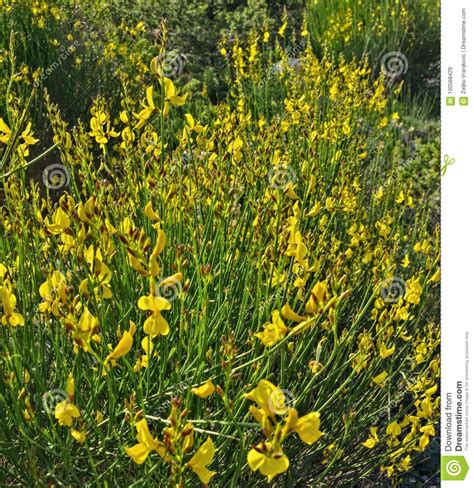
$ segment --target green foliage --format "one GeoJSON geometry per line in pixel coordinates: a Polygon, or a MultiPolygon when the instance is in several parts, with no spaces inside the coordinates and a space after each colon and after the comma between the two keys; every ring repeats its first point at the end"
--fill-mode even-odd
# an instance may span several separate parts
{"type": "Polygon", "coordinates": [[[437,80],[439,76],[440,42],[440,0],[363,0],[342,0],[336,2],[332,0],[315,0],[308,3],[308,27],[312,37],[313,47],[320,55],[325,51],[342,54],[349,59],[355,57],[359,59],[368,56],[371,65],[376,72],[380,71],[383,56],[390,52],[399,52],[407,58],[408,64],[405,78],[417,92],[429,90],[430,96],[436,97],[439,87],[437,80]]]}
{"type": "MultiPolygon", "coordinates": [[[[409,476],[435,435],[430,428],[438,422],[439,330],[439,123],[431,115],[436,93],[435,78],[437,25],[435,2],[383,0],[303,1],[103,0],[91,2],[47,0],[38,11],[35,2],[20,0],[0,11],[0,86],[6,103],[0,109],[0,358],[0,485],[168,486],[170,464],[154,452],[143,465],[134,464],[126,449],[136,443],[135,421],[146,418],[154,435],[162,435],[174,396],[181,396],[195,430],[195,449],[210,433],[218,449],[209,468],[217,472],[211,487],[269,486],[265,478],[250,469],[246,456],[255,444],[272,436],[261,419],[252,415],[245,395],[264,377],[294,394],[299,415],[320,411],[322,438],[309,445],[289,436],[282,448],[290,460],[289,470],[278,477],[275,486],[386,486],[394,476],[409,476]],[[172,279],[170,306],[163,310],[170,334],[151,337],[144,324],[154,315],[139,305],[141,297],[156,294],[166,276],[172,279]],[[64,394],[70,372],[76,380],[75,402],[82,413],[73,425],[87,436],[83,444],[55,416],[58,390],[64,394]],[[390,83],[379,75],[381,58],[392,50],[408,56],[409,72],[390,83]],[[132,322],[137,325],[132,344],[112,368],[107,359],[132,322]],[[150,60],[168,56],[176,69],[168,78],[150,72],[150,60]],[[407,287],[397,300],[385,300],[382,289],[396,277],[407,287]],[[208,398],[198,398],[190,389],[211,379],[221,389],[208,398]],[[58,164],[64,177],[58,188],[45,182],[43,169],[58,164]],[[100,324],[96,331],[79,321],[86,307],[100,324]],[[57,271],[62,272],[68,286],[46,292],[57,271]],[[154,355],[145,368],[146,337],[154,341],[154,355]],[[284,329],[275,331],[274,314],[285,311],[284,329]],[[391,435],[386,428],[393,422],[403,423],[403,434],[391,435]],[[376,426],[379,440],[370,448],[365,441],[376,426]],[[167,245],[150,256],[164,231],[167,245]],[[84,348],[84,330],[100,337],[89,337],[90,349],[84,348]],[[72,45],[75,50],[63,60],[60,55],[72,45]],[[424,40],[417,42],[417,30],[426,30],[424,40]],[[25,324],[11,324],[18,312],[25,324]]],[[[192,453],[177,453],[178,474],[185,486],[197,486],[198,478],[186,465],[192,453]]]]}

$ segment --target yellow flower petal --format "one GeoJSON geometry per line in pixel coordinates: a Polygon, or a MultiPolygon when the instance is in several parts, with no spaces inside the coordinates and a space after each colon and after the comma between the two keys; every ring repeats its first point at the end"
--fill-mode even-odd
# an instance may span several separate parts
{"type": "Polygon", "coordinates": [[[150,452],[151,452],[147,447],[140,443],[139,443],[134,446],[130,448],[128,447],[125,448],[126,453],[129,455],[136,464],[143,464],[146,460],[150,452]]]}
{"type": "Polygon", "coordinates": [[[318,440],[323,434],[319,429],[320,425],[320,416],[319,412],[312,412],[298,419],[294,430],[299,436],[302,441],[308,444],[312,444],[318,440]]]}
{"type": "Polygon", "coordinates": [[[244,394],[245,398],[254,401],[259,407],[263,409],[266,414],[273,417],[274,413],[270,411],[270,398],[273,393],[280,389],[267,380],[261,380],[256,388],[248,393],[244,394]]]}
{"type": "Polygon", "coordinates": [[[248,454],[247,461],[250,467],[253,471],[259,470],[262,475],[267,477],[269,481],[279,474],[286,472],[289,466],[289,461],[286,455],[283,454],[277,458],[268,456],[253,449],[248,454]]]}
{"type": "Polygon", "coordinates": [[[383,384],[385,381],[388,375],[386,371],[383,371],[383,372],[376,376],[372,378],[372,382],[380,386],[383,386],[383,384]]]}
{"type": "Polygon", "coordinates": [[[126,331],[113,351],[107,356],[106,361],[110,361],[112,359],[117,359],[127,354],[131,350],[133,343],[133,338],[130,332],[126,331]]]}
{"type": "Polygon", "coordinates": [[[198,476],[200,478],[201,482],[207,485],[212,477],[215,475],[215,472],[209,470],[205,467],[212,462],[215,452],[215,447],[211,438],[209,436],[206,441],[202,444],[194,455],[189,462],[188,465],[198,476]]]}
{"type": "Polygon", "coordinates": [[[70,432],[73,438],[79,443],[84,443],[86,439],[86,435],[84,432],[76,430],[77,429],[72,429],[70,432]]]}
{"type": "Polygon", "coordinates": [[[396,436],[400,435],[401,431],[401,429],[400,425],[396,422],[392,422],[387,426],[386,431],[387,434],[392,436],[396,436]]]}
{"type": "Polygon", "coordinates": [[[385,344],[386,343],[382,343],[380,347],[380,356],[384,359],[392,355],[395,351],[395,346],[390,347],[392,348],[387,348],[385,344]]]}
{"type": "Polygon", "coordinates": [[[290,304],[285,304],[282,309],[281,312],[282,316],[288,320],[290,320],[298,323],[303,321],[304,317],[295,313],[289,305],[290,304]]]}
{"type": "Polygon", "coordinates": [[[205,382],[205,383],[198,387],[193,388],[191,389],[192,393],[201,398],[206,398],[210,396],[214,393],[215,389],[214,383],[210,379],[205,382]]]}
{"type": "Polygon", "coordinates": [[[159,215],[153,209],[151,201],[147,203],[147,204],[145,207],[144,212],[147,217],[152,221],[156,221],[160,219],[159,215]]]}

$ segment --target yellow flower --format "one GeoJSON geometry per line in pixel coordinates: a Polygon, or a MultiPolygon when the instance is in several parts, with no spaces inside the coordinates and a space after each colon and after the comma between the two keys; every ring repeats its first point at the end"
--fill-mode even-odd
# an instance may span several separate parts
{"type": "Polygon", "coordinates": [[[383,371],[383,372],[376,376],[372,378],[372,382],[381,387],[383,387],[383,385],[388,375],[386,371],[383,371]]]}
{"type": "Polygon", "coordinates": [[[145,336],[141,342],[141,346],[145,353],[138,358],[134,366],[133,371],[135,372],[139,371],[143,368],[148,368],[150,358],[152,357],[154,346],[150,336],[145,336]]]}
{"type": "Polygon", "coordinates": [[[93,116],[90,121],[90,126],[91,130],[89,134],[90,136],[95,138],[96,141],[102,148],[105,152],[105,146],[108,142],[109,138],[118,137],[119,135],[111,126],[109,114],[97,107],[94,107],[90,110],[93,116]]]}
{"type": "Polygon", "coordinates": [[[157,240],[154,249],[152,253],[152,257],[156,257],[160,255],[163,250],[166,242],[166,236],[163,230],[158,228],[157,233],[157,240]]]}
{"type": "Polygon", "coordinates": [[[428,254],[432,246],[430,245],[428,240],[424,239],[422,243],[418,242],[415,244],[414,249],[415,252],[421,252],[426,255],[427,254],[428,254]]]}
{"type": "Polygon", "coordinates": [[[110,269],[103,261],[102,254],[98,248],[96,251],[92,245],[86,250],[84,257],[86,262],[90,265],[90,277],[82,281],[79,289],[82,294],[89,298],[90,298],[89,287],[89,282],[92,282],[94,295],[95,294],[96,298],[102,298],[109,299],[113,297],[109,284],[112,277],[112,273],[110,269]]]}
{"type": "Polygon", "coordinates": [[[419,406],[420,408],[417,407],[417,416],[420,418],[431,418],[431,417],[433,413],[433,406],[431,403],[431,397],[426,397],[420,402],[419,406]]]}
{"type": "Polygon", "coordinates": [[[62,208],[58,207],[53,217],[52,223],[48,223],[50,222],[46,220],[45,224],[49,232],[54,235],[58,235],[65,231],[65,230],[69,228],[70,224],[70,218],[62,208]]]}
{"type": "Polygon", "coordinates": [[[4,326],[9,325],[13,327],[20,326],[24,326],[24,317],[20,314],[15,311],[17,300],[15,296],[11,290],[5,286],[0,287],[0,300],[2,305],[3,311],[3,315],[1,315],[1,322],[4,326]]]}
{"type": "Polygon", "coordinates": [[[299,200],[299,198],[294,189],[295,187],[294,183],[289,183],[285,189],[284,192],[290,199],[295,200],[299,200]]]}
{"type": "Polygon", "coordinates": [[[305,307],[307,313],[311,314],[315,314],[318,310],[322,308],[324,304],[327,297],[328,290],[327,289],[327,284],[324,282],[319,282],[314,285],[311,291],[310,297],[305,307]]]}
{"type": "Polygon", "coordinates": [[[209,484],[211,478],[215,475],[215,471],[211,471],[206,467],[212,462],[215,452],[215,447],[211,438],[209,436],[206,441],[202,444],[194,455],[188,463],[188,466],[196,473],[203,484],[205,485],[209,484]]]}
{"type": "Polygon", "coordinates": [[[363,443],[362,441],[362,445],[370,449],[372,449],[376,444],[379,440],[377,433],[377,427],[371,427],[370,430],[371,434],[363,443]]]}
{"type": "Polygon", "coordinates": [[[157,452],[161,456],[163,456],[165,452],[165,448],[162,442],[157,439],[153,438],[149,430],[146,419],[141,419],[136,425],[137,436],[136,436],[138,443],[132,447],[126,447],[125,451],[132,459],[137,464],[143,464],[146,460],[149,454],[153,451],[157,452]]]}
{"type": "Polygon", "coordinates": [[[192,393],[201,398],[206,398],[213,394],[215,390],[215,387],[212,381],[212,380],[209,379],[203,384],[198,387],[195,387],[191,389],[192,393]]]}
{"type": "Polygon", "coordinates": [[[77,215],[81,221],[92,225],[92,221],[97,210],[96,202],[94,197],[88,199],[85,203],[80,202],[77,209],[77,215]]]}
{"type": "Polygon", "coordinates": [[[257,446],[248,453],[247,461],[253,472],[257,470],[270,481],[276,476],[286,471],[289,466],[289,460],[283,452],[272,452],[272,448],[270,443],[265,443],[264,446],[257,446]]]}
{"type": "Polygon", "coordinates": [[[285,304],[282,309],[281,311],[281,315],[288,320],[290,320],[296,322],[301,322],[306,318],[300,315],[299,315],[293,311],[289,304],[285,304]]]}
{"type": "MultiPolygon", "coordinates": [[[[160,66],[159,67],[160,60],[158,56],[151,61],[151,71],[158,76],[164,92],[163,115],[166,116],[169,111],[169,106],[170,102],[174,106],[183,106],[188,95],[179,95],[177,90],[172,80],[168,77],[162,76],[160,66]]],[[[151,97],[152,93],[152,87],[147,88],[147,94],[148,106],[144,104],[144,108],[140,114],[135,114],[136,117],[140,118],[140,116],[145,117],[145,121],[147,120],[155,108],[153,101],[151,97]]],[[[141,127],[145,124],[140,121],[137,127],[141,127]]]]}
{"type": "Polygon", "coordinates": [[[160,82],[164,85],[165,93],[165,99],[171,102],[172,105],[179,106],[183,105],[186,101],[187,95],[180,96],[172,80],[166,77],[162,77],[160,82]]]}
{"type": "Polygon", "coordinates": [[[321,208],[321,204],[317,202],[316,202],[306,215],[308,217],[313,217],[319,214],[321,208]]]}
{"type": "Polygon", "coordinates": [[[149,86],[146,90],[146,98],[147,104],[142,102],[143,109],[137,114],[135,112],[134,115],[140,121],[135,125],[135,129],[139,129],[144,126],[153,113],[156,109],[153,98],[153,86],[149,86]]]}
{"type": "Polygon", "coordinates": [[[186,129],[189,131],[193,131],[197,133],[201,133],[205,131],[207,128],[207,126],[203,126],[196,123],[193,116],[191,114],[187,113],[188,114],[185,114],[186,125],[186,129]]]}
{"type": "Polygon", "coordinates": [[[440,282],[441,278],[441,274],[440,267],[438,266],[435,272],[432,276],[429,281],[431,282],[435,282],[436,283],[440,282]]]}
{"type": "Polygon", "coordinates": [[[51,312],[54,316],[59,317],[60,315],[60,306],[67,301],[67,289],[66,280],[63,274],[56,270],[55,270],[50,278],[40,285],[39,292],[44,301],[39,304],[39,310],[43,313],[51,312]]]}
{"type": "Polygon", "coordinates": [[[317,373],[324,368],[324,365],[320,362],[315,360],[311,360],[308,365],[311,372],[311,373],[315,374],[317,373]]]}
{"type": "Polygon", "coordinates": [[[95,116],[91,118],[90,125],[91,130],[90,135],[95,138],[97,143],[102,144],[107,144],[108,140],[103,131],[102,124],[106,122],[108,116],[104,113],[100,113],[95,116]]]}
{"type": "Polygon", "coordinates": [[[320,412],[312,412],[298,419],[294,428],[294,430],[298,435],[303,442],[310,445],[316,442],[324,434],[319,430],[320,426],[320,412]]]}
{"type": "Polygon", "coordinates": [[[265,346],[270,347],[274,345],[285,337],[288,331],[288,329],[281,318],[280,313],[277,309],[272,312],[272,323],[265,323],[263,332],[256,333],[255,336],[260,339],[265,346]]]}
{"type": "MultiPolygon", "coordinates": [[[[419,450],[424,451],[429,444],[430,440],[430,436],[435,436],[436,432],[432,424],[427,425],[420,428],[420,433],[421,431],[422,435],[419,441],[419,450]]],[[[410,436],[410,434],[407,435],[410,436]]]]}
{"type": "Polygon", "coordinates": [[[401,434],[401,429],[400,425],[396,422],[392,422],[387,426],[386,431],[386,433],[391,436],[397,436],[401,434]]]}
{"type": "Polygon", "coordinates": [[[68,395],[70,401],[73,401],[74,399],[75,391],[75,387],[74,378],[72,374],[73,373],[69,373],[66,385],[66,392],[68,395]]]}
{"type": "Polygon", "coordinates": [[[395,351],[395,346],[390,347],[392,348],[387,348],[384,342],[382,342],[382,343],[380,346],[380,356],[384,359],[392,355],[395,351]]]}
{"type": "Polygon", "coordinates": [[[287,27],[287,22],[285,21],[280,28],[278,32],[279,36],[283,37],[286,29],[287,27]]]}
{"type": "Polygon", "coordinates": [[[100,343],[100,339],[97,333],[99,329],[99,322],[97,318],[93,316],[87,307],[85,307],[81,315],[77,324],[73,323],[72,325],[74,341],[77,345],[81,347],[87,352],[90,350],[90,341],[93,340],[100,343]]]}
{"type": "Polygon", "coordinates": [[[244,394],[244,397],[255,402],[265,413],[268,416],[273,418],[275,414],[274,408],[270,408],[276,395],[278,395],[281,391],[279,387],[277,387],[267,380],[261,380],[255,389],[254,389],[248,393],[244,394]]]}
{"type": "Polygon", "coordinates": [[[136,326],[134,322],[130,321],[130,326],[129,331],[124,332],[119,342],[112,352],[106,357],[105,363],[110,361],[114,362],[117,359],[127,354],[131,350],[133,343],[133,336],[136,330],[136,326]]]}
{"type": "Polygon", "coordinates": [[[165,278],[159,283],[160,287],[177,286],[177,283],[181,281],[183,277],[182,273],[176,273],[172,275],[166,278],[165,278]]]}
{"type": "Polygon", "coordinates": [[[57,405],[55,409],[55,417],[58,421],[59,425],[64,426],[71,427],[74,419],[79,418],[80,414],[79,409],[73,403],[68,400],[64,400],[57,405]]]}
{"type": "Polygon", "coordinates": [[[40,140],[33,137],[32,136],[31,127],[32,125],[30,121],[27,125],[27,126],[20,136],[23,140],[23,144],[21,144],[18,148],[18,153],[22,155],[23,157],[27,157],[29,154],[29,150],[28,146],[36,144],[40,140]]]}
{"type": "Polygon", "coordinates": [[[243,156],[242,151],[242,149],[244,145],[244,141],[239,137],[238,137],[228,145],[228,152],[232,154],[236,162],[240,162],[241,161],[243,156]]]}
{"type": "Polygon", "coordinates": [[[150,311],[153,313],[146,320],[144,324],[144,332],[152,337],[159,335],[167,335],[169,332],[169,325],[168,323],[161,314],[162,311],[171,309],[171,303],[167,300],[161,297],[151,295],[139,297],[138,306],[141,310],[150,311]]]}
{"type": "Polygon", "coordinates": [[[418,278],[413,277],[413,278],[407,281],[407,289],[405,297],[408,303],[419,304],[422,292],[422,288],[418,278]]]}
{"type": "Polygon", "coordinates": [[[1,117],[0,118],[0,142],[7,145],[11,136],[11,130],[1,117]]]}
{"type": "Polygon", "coordinates": [[[399,469],[403,472],[409,471],[411,468],[411,459],[410,455],[407,455],[406,457],[402,459],[402,460],[398,465],[399,469]]]}
{"type": "Polygon", "coordinates": [[[75,429],[71,429],[70,434],[71,432],[71,436],[79,443],[84,443],[86,439],[86,435],[83,431],[79,431],[75,429]]]}
{"type": "Polygon", "coordinates": [[[148,219],[149,219],[152,221],[156,221],[160,220],[160,218],[158,214],[154,211],[151,200],[149,201],[145,207],[144,212],[148,219]]]}
{"type": "Polygon", "coordinates": [[[250,413],[261,426],[265,434],[265,435],[269,436],[274,430],[273,425],[267,413],[263,409],[255,407],[256,406],[252,405],[248,408],[250,413]]]}
{"type": "Polygon", "coordinates": [[[147,276],[147,271],[139,259],[131,254],[129,254],[130,264],[134,270],[138,271],[142,276],[147,276]]]}

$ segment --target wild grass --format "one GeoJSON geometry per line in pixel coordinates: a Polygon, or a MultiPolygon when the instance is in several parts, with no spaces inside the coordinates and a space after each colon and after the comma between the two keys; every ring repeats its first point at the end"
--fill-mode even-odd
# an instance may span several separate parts
{"type": "MultiPolygon", "coordinates": [[[[110,59],[103,58],[100,93],[81,120],[70,121],[67,92],[47,88],[53,77],[34,84],[57,51],[35,57],[25,40],[25,32],[46,43],[68,31],[40,28],[37,16],[21,2],[9,7],[25,27],[17,31],[2,64],[2,86],[9,87],[0,126],[0,293],[0,483],[10,486],[197,486],[206,476],[205,466],[213,472],[211,486],[266,486],[268,476],[276,486],[354,486],[358,483],[395,483],[412,470],[435,436],[439,407],[439,279],[438,176],[439,148],[436,124],[426,122],[430,106],[405,102],[401,80],[388,80],[371,57],[347,56],[339,39],[329,38],[324,54],[311,49],[319,34],[312,14],[336,22],[341,11],[324,2],[308,9],[308,22],[295,32],[285,32],[285,19],[272,31],[256,30],[246,38],[223,41],[217,48],[222,59],[221,78],[229,89],[224,101],[212,104],[205,88],[184,87],[178,72],[164,77],[163,55],[171,49],[163,24],[160,43],[135,56],[141,26],[117,41],[116,49],[128,62],[115,64],[120,83],[107,71],[110,59]],[[144,418],[153,439],[137,441],[151,452],[142,465],[130,451],[144,418]],[[297,68],[287,66],[292,46],[299,46],[297,68]],[[202,452],[211,438],[216,451],[206,459],[202,452]],[[308,420],[304,427],[291,423],[295,414],[308,420]],[[265,462],[268,469],[255,467],[249,454],[265,462]],[[279,408],[274,407],[273,385],[278,385],[279,408]],[[12,56],[18,41],[24,56],[12,56]],[[284,455],[290,465],[282,470],[284,455]]],[[[93,75],[87,54],[77,68],[85,81],[93,75]]],[[[109,42],[98,35],[90,49],[105,52],[109,42]]],[[[404,30],[403,18],[394,18],[391,31],[404,30]]],[[[353,3],[354,15],[363,16],[367,7],[353,3]]],[[[49,10],[44,15],[47,27],[56,25],[49,10]]],[[[376,37],[374,52],[390,43],[376,37]]],[[[4,23],[3,40],[13,38],[4,23]]],[[[53,74],[60,81],[64,76],[63,69],[53,74]]]]}

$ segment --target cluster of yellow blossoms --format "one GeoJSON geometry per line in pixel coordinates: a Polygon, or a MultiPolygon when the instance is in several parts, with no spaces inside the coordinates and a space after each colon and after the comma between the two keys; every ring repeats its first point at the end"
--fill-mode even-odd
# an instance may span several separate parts
{"type": "Polygon", "coordinates": [[[323,434],[320,430],[320,412],[315,412],[299,417],[296,409],[287,405],[288,400],[282,390],[266,380],[262,380],[255,389],[245,395],[246,398],[254,402],[258,406],[250,406],[249,411],[261,426],[266,439],[253,447],[249,453],[247,458],[250,468],[254,471],[259,470],[261,474],[267,477],[269,481],[277,475],[286,471],[289,466],[289,459],[282,451],[282,443],[291,433],[295,432],[303,442],[310,445],[316,442],[323,434]]]}
{"type": "MultiPolygon", "coordinates": [[[[69,183],[56,192],[42,182],[26,182],[22,172],[36,146],[30,122],[18,110],[0,122],[0,156],[9,155],[13,162],[1,176],[0,211],[0,384],[5,386],[5,398],[16,407],[7,412],[8,427],[30,446],[67,438],[71,459],[97,466],[112,452],[119,460],[106,468],[115,476],[139,483],[170,481],[172,486],[201,483],[263,483],[280,475],[305,483],[304,477],[294,469],[303,454],[311,462],[315,484],[334,479],[356,458],[363,478],[368,471],[368,453],[380,457],[383,476],[395,477],[406,472],[435,435],[439,409],[439,330],[436,309],[439,284],[439,236],[417,182],[399,173],[388,134],[399,134],[404,122],[388,92],[383,78],[375,78],[367,64],[314,56],[308,46],[301,54],[299,69],[292,67],[282,45],[275,50],[282,60],[269,81],[265,79],[275,60],[264,55],[269,35],[253,33],[247,46],[238,41],[227,51],[223,43],[221,52],[235,81],[227,101],[201,109],[205,94],[188,93],[163,73],[160,57],[135,66],[149,77],[140,79],[142,91],[125,89],[117,104],[100,98],[94,102],[86,123],[70,128],[57,107],[46,100],[54,147],[43,157],[48,165],[58,158],[69,183]],[[51,388],[66,383],[66,396],[54,407],[54,422],[40,412],[41,395],[48,386],[39,371],[48,368],[52,371],[51,388]],[[278,88],[279,100],[269,97],[266,82],[278,88]],[[290,385],[296,396],[276,384],[290,385]]],[[[137,36],[145,25],[122,28],[137,36]]],[[[23,103],[19,92],[12,95],[13,106],[23,103]]],[[[286,21],[278,37],[285,38],[286,21]]],[[[111,45],[107,55],[119,55],[111,45]]]]}

